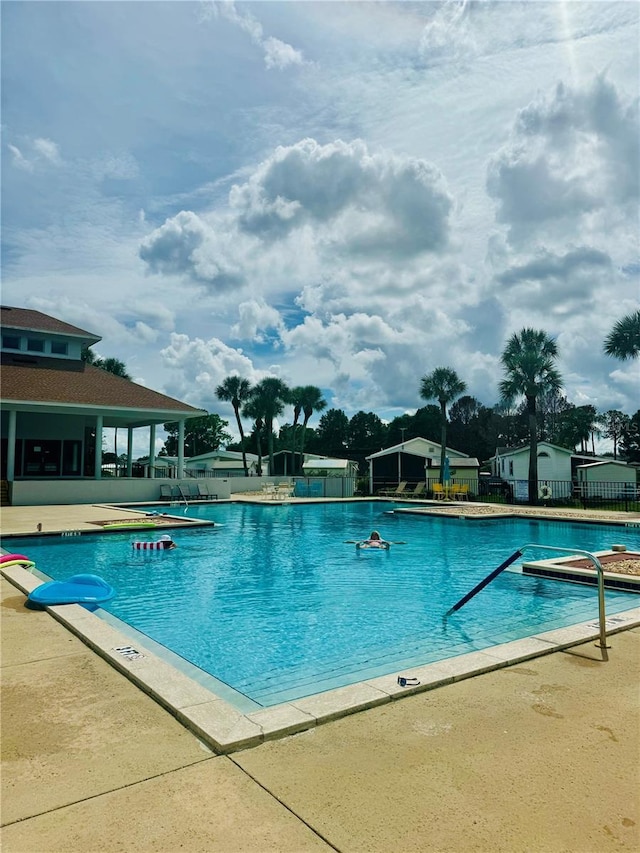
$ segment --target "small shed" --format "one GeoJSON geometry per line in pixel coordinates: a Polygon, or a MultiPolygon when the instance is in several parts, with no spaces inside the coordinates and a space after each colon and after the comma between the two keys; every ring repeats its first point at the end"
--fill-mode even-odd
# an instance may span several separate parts
{"type": "Polygon", "coordinates": [[[358,470],[358,463],[352,460],[331,458],[323,458],[319,459],[309,459],[303,463],[303,475],[307,477],[356,477],[358,470]]]}
{"type": "MultiPolygon", "coordinates": [[[[245,477],[242,452],[236,451],[230,451],[222,449],[217,450],[191,457],[185,460],[185,467],[191,472],[192,476],[235,477],[245,477]]],[[[256,474],[258,459],[257,455],[247,452],[246,457],[249,476],[256,474]]],[[[268,473],[268,457],[262,459],[262,469],[264,474],[268,473]]]]}
{"type": "Polygon", "coordinates": [[[637,493],[636,470],[623,462],[612,460],[583,464],[576,467],[577,480],[581,495],[587,497],[601,497],[614,499],[619,498],[635,498],[637,493]]]}

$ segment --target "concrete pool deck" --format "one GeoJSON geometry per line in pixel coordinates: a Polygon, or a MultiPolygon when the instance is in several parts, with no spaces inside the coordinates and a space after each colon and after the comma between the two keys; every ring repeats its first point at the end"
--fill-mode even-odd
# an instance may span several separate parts
{"type": "MultiPolygon", "coordinates": [[[[592,642],[509,666],[504,663],[484,674],[384,704],[233,755],[217,755],[157,704],[46,613],[26,610],[22,592],[2,579],[3,748],[2,801],[3,850],[45,853],[57,851],[296,851],[336,849],[346,851],[564,851],[637,850],[640,845],[638,802],[639,765],[638,674],[640,659],[640,629],[613,634],[607,663],[592,642]]],[[[85,512],[88,507],[57,507],[68,523],[71,511],[85,512]]],[[[4,532],[9,526],[3,509],[4,532]]]]}

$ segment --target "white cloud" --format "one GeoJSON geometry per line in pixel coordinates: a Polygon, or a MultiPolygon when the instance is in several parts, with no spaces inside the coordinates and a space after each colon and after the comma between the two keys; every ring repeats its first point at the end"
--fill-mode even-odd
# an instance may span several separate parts
{"type": "Polygon", "coordinates": [[[230,253],[219,239],[219,233],[210,226],[196,214],[190,211],[182,211],[148,236],[141,243],[139,253],[141,259],[147,263],[151,272],[167,275],[185,275],[199,283],[207,283],[222,291],[238,287],[241,283],[240,271],[230,263],[230,253]]]}
{"type": "Polygon", "coordinates": [[[22,153],[18,147],[8,143],[8,147],[13,157],[13,165],[18,168],[27,171],[33,171],[34,167],[32,162],[27,159],[22,153]]]}
{"type": "Polygon", "coordinates": [[[33,140],[33,147],[35,152],[54,165],[60,165],[62,161],[59,150],[58,145],[52,141],[47,139],[40,138],[33,140]]]}
{"type": "Polygon", "coordinates": [[[281,70],[291,65],[301,65],[303,62],[303,57],[301,51],[297,50],[290,45],[276,38],[270,37],[261,42],[265,52],[265,64],[268,69],[275,68],[281,70]]]}
{"type": "Polygon", "coordinates": [[[442,177],[435,167],[423,160],[391,155],[385,152],[370,153],[365,143],[360,140],[348,143],[339,140],[323,146],[313,139],[305,139],[293,146],[279,148],[254,173],[246,183],[234,186],[230,193],[230,206],[237,213],[240,229],[265,239],[282,237],[306,224],[333,229],[325,236],[335,246],[342,246],[352,254],[377,253],[411,254],[443,250],[447,246],[451,200],[442,177]]]}
{"type": "Polygon", "coordinates": [[[258,300],[251,300],[242,303],[237,307],[240,318],[239,322],[231,327],[230,332],[236,338],[251,340],[257,342],[265,342],[265,332],[270,329],[275,330],[281,330],[284,326],[282,318],[279,312],[267,304],[263,299],[258,300]]]}
{"type": "Polygon", "coordinates": [[[233,0],[212,0],[212,2],[201,4],[201,20],[209,20],[213,17],[221,17],[238,27],[249,36],[252,42],[264,51],[265,66],[269,69],[274,69],[282,70],[291,65],[300,65],[304,62],[302,52],[294,48],[290,45],[274,37],[265,37],[262,25],[252,14],[245,9],[239,10],[233,0]]]}
{"type": "Polygon", "coordinates": [[[478,52],[478,47],[474,36],[470,13],[471,5],[467,0],[445,0],[445,3],[433,4],[434,13],[431,19],[425,26],[421,36],[419,49],[422,60],[429,66],[440,62],[457,60],[467,62],[473,58],[478,52]]]}
{"type": "Polygon", "coordinates": [[[60,154],[59,147],[56,143],[49,139],[41,138],[26,138],[22,150],[12,143],[7,146],[12,154],[14,166],[25,171],[32,172],[38,167],[48,165],[57,166],[61,166],[63,161],[60,154]]]}
{"type": "Polygon", "coordinates": [[[379,152],[371,154],[363,141],[335,142],[324,146],[309,138],[291,146],[278,148],[242,183],[235,184],[229,193],[228,206],[205,216],[183,210],[143,239],[139,253],[151,273],[182,276],[221,293],[247,288],[259,293],[299,290],[322,278],[329,286],[338,279],[345,294],[358,279],[366,279],[369,293],[405,282],[404,287],[411,289],[414,273],[407,277],[406,265],[428,263],[424,257],[448,252],[452,201],[439,172],[425,161],[379,152]],[[397,266],[391,274],[390,262],[397,266]]]}
{"type": "Polygon", "coordinates": [[[514,243],[530,240],[533,231],[543,235],[556,228],[576,230],[582,226],[589,227],[588,215],[618,205],[637,203],[639,187],[638,152],[639,125],[638,100],[624,102],[613,84],[599,75],[589,87],[579,89],[558,85],[552,98],[540,98],[519,112],[509,143],[490,162],[487,183],[488,191],[498,202],[497,219],[509,227],[509,237],[514,243]]]}
{"type": "Polygon", "coordinates": [[[236,374],[246,378],[253,384],[263,379],[264,372],[255,369],[251,359],[245,355],[241,349],[234,349],[215,337],[206,341],[199,338],[191,339],[188,335],[173,333],[170,338],[170,344],[160,352],[165,367],[171,370],[173,378],[167,383],[172,395],[194,405],[211,411],[222,406],[215,396],[215,389],[228,375],[236,374]]]}

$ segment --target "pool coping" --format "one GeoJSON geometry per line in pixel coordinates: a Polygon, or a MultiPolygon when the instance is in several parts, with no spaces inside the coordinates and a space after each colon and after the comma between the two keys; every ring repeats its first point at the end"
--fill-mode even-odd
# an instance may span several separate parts
{"type": "MultiPolygon", "coordinates": [[[[522,571],[524,575],[546,578],[585,585],[594,586],[598,584],[598,574],[595,567],[575,566],[576,561],[580,559],[580,555],[549,558],[541,560],[522,562],[522,571]]],[[[592,552],[594,556],[600,560],[603,567],[603,579],[605,589],[640,593],[640,575],[622,574],[606,568],[609,564],[605,559],[613,555],[623,558],[627,555],[631,558],[639,559],[639,555],[635,552],[605,550],[592,552]]]]}
{"type": "MultiPolygon", "coordinates": [[[[227,754],[256,746],[266,741],[302,732],[332,720],[394,701],[406,696],[427,691],[600,638],[597,620],[543,632],[539,634],[413,668],[409,671],[389,674],[255,711],[244,713],[140,644],[132,647],[131,639],[95,614],[77,604],[46,607],[47,611],[60,623],[162,706],[218,754],[227,754]],[[401,686],[398,681],[400,675],[418,683],[401,686]]],[[[19,565],[0,568],[1,575],[27,595],[42,582],[38,577],[19,565]]],[[[640,606],[612,615],[606,621],[607,636],[640,626],[640,606]]]]}

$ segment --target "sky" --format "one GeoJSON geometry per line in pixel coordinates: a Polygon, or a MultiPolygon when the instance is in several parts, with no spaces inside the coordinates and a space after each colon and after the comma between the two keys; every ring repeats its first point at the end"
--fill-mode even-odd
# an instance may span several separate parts
{"type": "Polygon", "coordinates": [[[502,351],[510,335],[526,326],[544,330],[557,341],[564,392],[571,403],[634,413],[640,404],[639,362],[619,362],[603,354],[602,342],[617,320],[640,304],[639,154],[640,4],[633,2],[304,2],[2,2],[2,303],[36,309],[102,336],[97,355],[122,359],[135,381],[228,419],[235,433],[232,409],[214,396],[217,385],[234,372],[254,382],[276,375],[290,385],[319,385],[331,409],[374,411],[385,421],[426,404],[419,396],[420,379],[438,367],[452,367],[484,406],[498,403],[502,351]]]}

